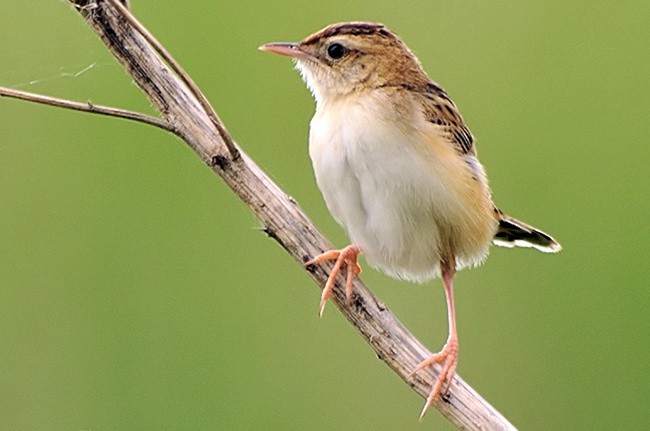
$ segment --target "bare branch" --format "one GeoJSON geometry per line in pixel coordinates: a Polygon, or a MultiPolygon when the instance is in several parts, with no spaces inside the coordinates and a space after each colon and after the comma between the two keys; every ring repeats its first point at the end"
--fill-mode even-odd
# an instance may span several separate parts
{"type": "MultiPolygon", "coordinates": [[[[155,39],[133,18],[128,10],[115,0],[69,0],[90,25],[164,118],[165,130],[172,130],[188,144],[196,153],[249,207],[265,226],[265,231],[273,238],[301,265],[315,255],[333,247],[308,219],[295,202],[278,188],[246,154],[232,141],[215,113],[190,79],[155,39]],[[163,60],[172,65],[171,69],[163,60]]],[[[343,283],[337,281],[331,299],[348,320],[353,324],[379,357],[399,375],[401,379],[423,398],[427,396],[440,370],[436,365],[413,376],[409,375],[419,362],[432,355],[360,281],[356,279],[351,305],[346,307],[343,283]]],[[[513,426],[459,377],[455,377],[451,383],[449,397],[434,402],[434,406],[450,421],[461,429],[474,430],[515,430],[513,426]]],[[[325,283],[332,264],[306,268],[321,288],[325,283]]],[[[74,102],[68,102],[64,107],[75,109],[74,102]]],[[[86,104],[84,111],[93,112],[86,104]]]]}
{"type": "Polygon", "coordinates": [[[136,112],[100,105],[95,105],[89,101],[85,103],[56,98],[4,87],[0,87],[0,96],[13,98],[52,106],[96,114],[121,118],[155,126],[170,132],[176,133],[167,122],[158,118],[144,114],[136,112]]]}
{"type": "Polygon", "coordinates": [[[233,141],[231,136],[225,127],[215,111],[206,98],[192,79],[153,35],[132,15],[128,9],[128,4],[124,5],[118,0],[108,0],[109,4],[116,8],[127,21],[136,29],[171,68],[186,85],[199,102],[221,136],[233,159],[239,158],[239,152],[233,141]]]}

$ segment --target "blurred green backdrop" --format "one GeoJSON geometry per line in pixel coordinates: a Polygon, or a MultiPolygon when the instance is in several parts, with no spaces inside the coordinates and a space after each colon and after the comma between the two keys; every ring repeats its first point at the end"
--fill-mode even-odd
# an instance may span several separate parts
{"type": "MultiPolygon", "coordinates": [[[[647,263],[649,252],[649,146],[650,6],[647,1],[580,5],[561,1],[488,3],[359,1],[295,2],[261,6],[260,1],[170,2],[132,0],[133,11],[170,50],[204,90],[239,143],[298,202],[337,245],[348,241],[329,216],[312,177],[306,142],[313,101],[288,60],[256,51],[263,42],[299,39],[331,22],[356,19],[383,21],[399,34],[420,57],[430,75],[453,96],[478,140],[479,154],[489,173],[496,201],[503,209],[553,234],[566,248],[558,255],[495,248],[485,266],[457,276],[457,308],[462,349],[458,373],[520,429],[649,429],[649,293],[647,263]]],[[[179,139],[143,125],[2,99],[0,112],[0,428],[21,430],[394,429],[453,429],[435,410],[420,425],[416,419],[423,402],[377,358],[331,304],[321,321],[316,318],[319,293],[304,271],[258,229],[260,224],[179,139]]],[[[0,85],[55,96],[151,112],[148,103],[66,1],[0,1],[0,85]]],[[[367,268],[363,278],[413,332],[437,351],[447,336],[444,296],[439,281],[420,286],[397,282],[367,268]]]]}

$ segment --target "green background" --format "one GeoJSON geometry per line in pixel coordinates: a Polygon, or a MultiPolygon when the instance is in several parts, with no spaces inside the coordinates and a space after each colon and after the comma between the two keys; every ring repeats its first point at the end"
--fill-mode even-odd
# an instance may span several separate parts
{"type": "MultiPolygon", "coordinates": [[[[386,23],[418,54],[428,72],[456,101],[475,136],[499,207],[553,234],[565,247],[559,255],[494,248],[486,266],[458,274],[456,296],[461,352],[458,373],[520,429],[649,429],[649,240],[650,48],[648,1],[594,2],[584,6],[565,2],[313,2],[170,2],[132,0],[135,13],[176,57],[208,96],[238,142],[338,245],[346,245],[346,234],[331,220],[314,182],[307,151],[308,123],[315,105],[289,60],[256,51],[260,43],[299,39],[336,20],[374,20],[386,23]]],[[[0,108],[0,429],[24,430],[393,429],[453,429],[434,409],[420,425],[416,419],[423,402],[381,362],[332,305],[317,319],[319,290],[281,248],[259,231],[260,224],[216,176],[178,139],[149,126],[3,99],[0,108]]],[[[0,86],[152,113],[150,105],[66,1],[0,1],[0,86]]],[[[438,350],[446,338],[446,314],[440,281],[412,286],[367,269],[362,276],[369,286],[432,351],[438,350]]]]}

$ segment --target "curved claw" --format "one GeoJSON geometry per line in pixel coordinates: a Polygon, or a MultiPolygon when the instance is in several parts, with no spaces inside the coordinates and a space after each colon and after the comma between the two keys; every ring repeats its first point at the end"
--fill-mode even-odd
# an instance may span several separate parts
{"type": "Polygon", "coordinates": [[[357,262],[357,258],[361,250],[359,246],[355,245],[350,245],[340,250],[329,250],[317,256],[305,263],[305,266],[321,263],[331,260],[336,260],[335,264],[323,289],[319,309],[319,316],[322,316],[325,305],[330,296],[336,279],[344,262],[348,264],[348,271],[346,279],[346,304],[349,305],[353,289],[353,281],[361,273],[361,268],[357,262]]]}
{"type": "Polygon", "coordinates": [[[420,415],[421,420],[436,398],[437,398],[447,391],[455,374],[458,356],[458,342],[456,338],[452,336],[447,342],[443,348],[439,353],[433,355],[420,363],[409,375],[409,377],[429,366],[435,363],[443,363],[441,371],[425,403],[420,415]]]}

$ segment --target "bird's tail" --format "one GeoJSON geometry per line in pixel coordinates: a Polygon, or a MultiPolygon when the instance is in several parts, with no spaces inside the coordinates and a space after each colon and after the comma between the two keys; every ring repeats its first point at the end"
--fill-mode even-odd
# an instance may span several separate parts
{"type": "Polygon", "coordinates": [[[511,248],[516,246],[523,247],[532,247],[543,252],[554,253],[561,250],[561,245],[549,235],[525,223],[511,217],[497,210],[499,218],[499,224],[497,232],[493,240],[495,245],[511,248]]]}

